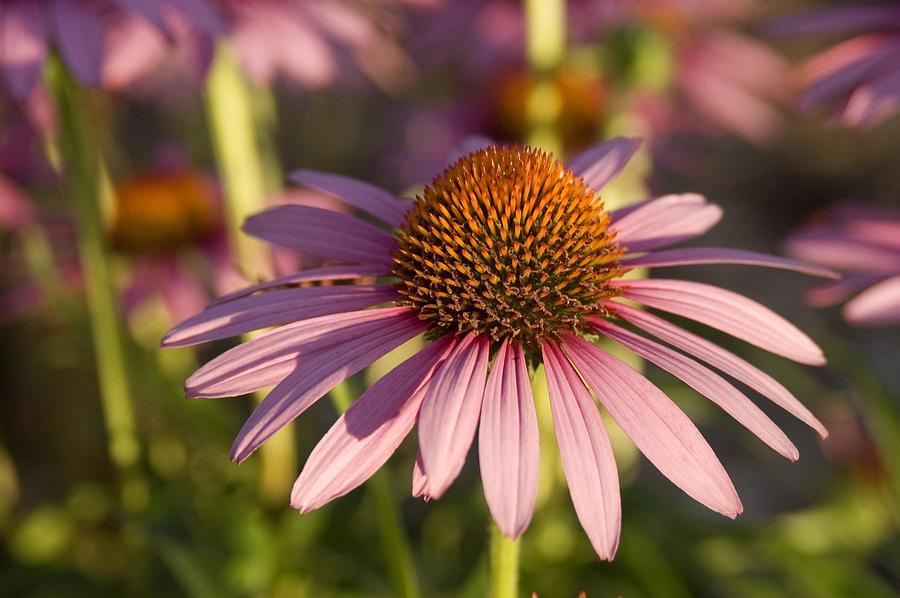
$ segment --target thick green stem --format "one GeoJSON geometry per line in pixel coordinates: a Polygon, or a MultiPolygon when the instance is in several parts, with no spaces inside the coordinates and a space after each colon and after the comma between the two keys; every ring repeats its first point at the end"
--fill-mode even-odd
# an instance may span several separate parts
{"type": "Polygon", "coordinates": [[[489,598],[516,598],[518,594],[518,579],[519,541],[504,537],[498,526],[492,521],[490,535],[490,575],[489,598]]]}
{"type": "MultiPolygon", "coordinates": [[[[210,130],[224,190],[227,227],[231,247],[240,270],[250,281],[271,276],[271,258],[267,245],[241,232],[241,226],[246,217],[265,208],[264,199],[272,189],[273,181],[280,179],[277,163],[272,162],[273,152],[263,152],[260,147],[260,131],[264,126],[257,117],[253,90],[243,76],[232,50],[226,43],[219,44],[213,66],[208,78],[206,104],[210,130]]],[[[294,427],[289,424],[261,448],[261,493],[264,500],[273,505],[283,504],[290,491],[297,468],[294,427]]],[[[271,126],[275,115],[270,113],[267,124],[271,126]]],[[[257,399],[261,401],[264,395],[258,392],[257,399]]]]}
{"type": "MultiPolygon", "coordinates": [[[[392,489],[391,477],[388,471],[383,468],[371,477],[365,485],[375,511],[377,522],[396,595],[405,598],[419,598],[421,593],[408,539],[405,533],[392,489]]],[[[339,385],[331,391],[331,398],[338,411],[343,412],[352,404],[352,384],[348,381],[339,385]]]]}
{"type": "Polygon", "coordinates": [[[48,83],[53,94],[61,127],[59,145],[62,166],[77,218],[78,244],[82,267],[96,363],[110,458],[119,469],[133,473],[141,450],[137,439],[126,364],[126,351],[112,279],[101,203],[105,192],[103,160],[87,133],[86,115],[82,110],[83,91],[74,83],[60,62],[56,59],[48,69],[48,83]]]}
{"type": "Polygon", "coordinates": [[[565,59],[566,51],[566,0],[524,0],[526,40],[526,57],[536,82],[530,92],[528,103],[528,112],[530,122],[528,144],[558,154],[562,151],[562,144],[556,124],[561,106],[561,99],[553,81],[554,75],[565,59]]]}

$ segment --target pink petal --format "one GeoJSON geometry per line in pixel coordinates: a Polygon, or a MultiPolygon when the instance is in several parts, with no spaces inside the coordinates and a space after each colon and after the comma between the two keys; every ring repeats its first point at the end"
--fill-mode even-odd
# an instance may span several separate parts
{"type": "Polygon", "coordinates": [[[164,5],[162,0],[112,0],[122,8],[134,14],[139,15],[148,22],[155,26],[160,31],[164,31],[167,29],[163,13],[164,5]]]}
{"type": "Polygon", "coordinates": [[[881,30],[892,23],[900,27],[900,8],[893,6],[872,4],[867,6],[851,6],[809,10],[774,21],[765,28],[768,33],[775,35],[793,36],[826,33],[849,33],[870,30],[881,30]]]}
{"type": "Polygon", "coordinates": [[[397,244],[393,237],[369,223],[348,215],[328,210],[296,205],[286,205],[273,208],[248,217],[243,226],[244,232],[272,243],[322,258],[376,265],[390,265],[392,261],[391,254],[397,244]]]}
{"type": "Polygon", "coordinates": [[[842,302],[860,291],[884,278],[884,275],[854,275],[821,285],[809,290],[805,295],[806,303],[814,307],[828,307],[842,302]]]}
{"type": "Polygon", "coordinates": [[[878,283],[860,294],[845,305],[843,313],[848,321],[855,324],[872,325],[882,325],[900,322],[900,274],[878,283]]]}
{"type": "Polygon", "coordinates": [[[825,358],[820,348],[807,336],[792,324],[764,306],[748,298],[733,292],[713,286],[690,281],[659,279],[616,282],[623,288],[623,296],[651,307],[692,319],[732,335],[766,350],[804,364],[824,365],[825,358]]]}
{"type": "Polygon", "coordinates": [[[215,358],[196,371],[186,382],[185,387],[188,396],[205,398],[240,395],[273,385],[278,383],[296,368],[300,356],[334,346],[353,342],[358,334],[377,331],[399,317],[413,314],[408,308],[386,308],[329,315],[293,323],[268,332],[229,350],[215,358]]]}
{"type": "Polygon", "coordinates": [[[665,195],[626,212],[614,212],[614,219],[611,227],[617,231],[617,240],[630,252],[642,252],[678,243],[702,235],[718,223],[723,213],[720,207],[707,201],[703,196],[695,194],[665,195]]]}
{"type": "Polygon", "coordinates": [[[319,282],[341,280],[349,280],[390,275],[390,268],[383,266],[357,266],[339,266],[311,269],[283,276],[238,290],[215,299],[212,303],[217,304],[235,300],[262,291],[266,291],[280,287],[295,285],[308,282],[319,282]]]}
{"type": "Polygon", "coordinates": [[[687,416],[664,394],[640,374],[622,362],[595,346],[577,337],[568,336],[561,347],[594,394],[640,450],[667,478],[697,501],[715,511],[732,518],[742,512],[742,506],[730,479],[713,451],[687,416]]]}
{"type": "Polygon", "coordinates": [[[345,177],[308,170],[299,170],[290,174],[289,178],[295,182],[323,191],[341,199],[347,203],[382,220],[387,223],[398,226],[403,222],[407,206],[395,196],[371,184],[345,177]]]}
{"type": "Polygon", "coordinates": [[[855,90],[851,96],[842,114],[842,122],[849,126],[871,126],[890,116],[900,108],[900,70],[893,70],[879,75],[855,90]]]}
{"type": "Polygon", "coordinates": [[[599,320],[591,320],[601,333],[618,342],[638,355],[672,374],[715,403],[774,450],[792,461],[796,461],[799,456],[797,449],[784,433],[750,400],[722,378],[701,364],[673,350],[606,321],[599,320]]]}
{"type": "Polygon", "coordinates": [[[827,431],[820,421],[781,384],[764,372],[739,357],[707,340],[650,313],[622,304],[610,302],[606,304],[619,316],[628,322],[720,370],[752,388],[817,431],[823,438],[827,437],[827,431]]]}
{"type": "Polygon", "coordinates": [[[278,384],[254,410],[240,431],[232,446],[231,458],[238,463],[242,462],[269,438],[337,385],[381,357],[424,331],[428,325],[408,312],[400,313],[391,320],[386,320],[374,329],[363,332],[364,325],[355,328],[353,342],[340,343],[312,353],[305,353],[294,371],[278,384]]]}
{"type": "Polygon", "coordinates": [[[436,368],[456,344],[453,335],[446,335],[439,340],[402,363],[372,385],[336,422],[311,453],[293,488],[291,504],[302,513],[318,508],[358,487],[379,469],[395,451],[413,427],[425,393],[425,386],[436,368]]]}
{"type": "Polygon", "coordinates": [[[193,26],[209,35],[218,36],[226,34],[228,27],[222,15],[219,11],[214,2],[207,0],[167,0],[167,4],[175,9],[187,18],[193,26]]]}
{"type": "Polygon", "coordinates": [[[362,309],[391,301],[399,297],[391,285],[343,285],[339,286],[295,288],[275,290],[259,295],[252,295],[233,301],[210,306],[200,313],[185,320],[167,332],[162,341],[164,347],[187,346],[237,336],[251,331],[325,315],[362,309]]]}
{"type": "Polygon", "coordinates": [[[598,191],[607,183],[620,173],[634,154],[639,148],[642,142],[641,138],[631,138],[617,137],[609,141],[594,146],[577,155],[568,162],[568,166],[577,176],[582,177],[587,185],[598,191]]]}
{"type": "Polygon", "coordinates": [[[413,468],[412,485],[412,493],[413,497],[421,497],[427,502],[432,498],[428,493],[428,481],[424,470],[424,466],[422,460],[421,452],[419,451],[413,468]]]}
{"type": "Polygon", "coordinates": [[[419,416],[419,444],[428,481],[428,494],[434,498],[440,498],[459,473],[476,431],[483,398],[490,350],[489,340],[470,332],[454,349],[447,360],[436,373],[429,384],[419,416]]]}
{"type": "Polygon", "coordinates": [[[785,245],[786,252],[799,259],[816,263],[831,268],[863,272],[882,272],[900,269],[900,251],[854,237],[849,234],[810,230],[793,235],[785,245]]]}
{"type": "Polygon", "coordinates": [[[810,60],[804,67],[806,78],[813,82],[804,91],[800,101],[801,108],[809,109],[819,105],[846,97],[869,77],[900,59],[900,52],[896,44],[880,36],[873,35],[851,39],[836,46],[810,60]]]}
{"type": "Polygon", "coordinates": [[[54,0],[52,15],[56,30],[56,37],[59,48],[74,76],[85,84],[93,86],[99,85],[103,59],[105,39],[105,29],[102,15],[91,5],[73,0],[54,0]]]}
{"type": "Polygon", "coordinates": [[[27,97],[40,80],[41,72],[47,52],[46,34],[43,19],[42,8],[35,0],[25,0],[20,2],[5,3],[0,11],[0,65],[6,82],[14,96],[20,99],[27,97]]]}
{"type": "Polygon", "coordinates": [[[621,508],[617,470],[609,439],[597,408],[589,392],[567,359],[551,341],[541,346],[554,425],[564,472],[568,483],[570,495],[580,523],[600,558],[611,561],[617,550],[621,528],[621,508]]]}
{"type": "Polygon", "coordinates": [[[805,262],[743,250],[726,248],[685,248],[659,251],[622,262],[628,267],[648,267],[652,268],[706,264],[732,264],[753,265],[794,271],[827,278],[838,278],[839,274],[831,270],[805,262]]]}
{"type": "Polygon", "coordinates": [[[532,517],[536,497],[539,469],[539,444],[537,419],[525,357],[521,345],[515,341],[511,348],[505,339],[496,356],[485,387],[479,430],[479,460],[485,495],[491,514],[505,536],[517,538],[525,531],[532,517]]]}
{"type": "Polygon", "coordinates": [[[159,64],[170,49],[163,34],[152,25],[137,17],[127,17],[117,20],[109,27],[106,40],[107,46],[102,67],[101,80],[103,87],[107,89],[122,89],[131,85],[159,64]]]}

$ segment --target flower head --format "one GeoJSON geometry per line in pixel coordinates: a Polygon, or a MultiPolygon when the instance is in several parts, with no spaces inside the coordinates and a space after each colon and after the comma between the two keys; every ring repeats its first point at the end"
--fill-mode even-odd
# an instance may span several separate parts
{"type": "Polygon", "coordinates": [[[852,126],[872,126],[893,114],[900,108],[900,7],[886,4],[859,5],[819,9],[791,16],[772,24],[770,29],[774,34],[792,36],[815,34],[854,34],[851,38],[828,49],[808,60],[800,71],[807,86],[800,101],[803,109],[825,108],[844,124],[852,126]]]}
{"type": "Polygon", "coordinates": [[[809,303],[816,306],[834,305],[850,299],[843,307],[843,315],[850,323],[869,326],[900,324],[900,213],[856,204],[845,204],[831,208],[819,218],[791,235],[786,244],[787,251],[801,259],[846,272],[845,278],[814,289],[807,295],[809,303]]]}
{"type": "Polygon", "coordinates": [[[376,382],[344,413],[311,454],[293,489],[292,504],[304,513],[352,490],[374,473],[418,424],[419,453],[413,479],[414,494],[438,499],[458,475],[477,432],[483,486],[491,513],[505,534],[518,537],[527,527],[534,509],[539,463],[537,419],[529,373],[530,366],[543,363],[562,462],[577,515],[601,559],[612,559],[619,539],[620,507],[616,467],[595,399],[609,412],[651,462],[686,493],[715,511],[734,518],[742,509],[737,493],[715,454],[685,414],[645,377],[592,342],[597,335],[612,339],[671,373],[710,398],[779,453],[796,460],[796,447],[751,401],[701,361],[747,384],[825,435],[824,427],[781,384],[735,355],[624,300],[699,321],[801,363],[824,364],[820,349],[794,326],[760,304],[732,292],[696,282],[662,279],[634,280],[621,278],[631,268],[716,263],[755,264],[830,276],[830,271],[781,258],[728,249],[657,250],[701,235],[719,220],[722,210],[695,194],[665,196],[610,213],[596,194],[627,163],[639,142],[620,138],[587,150],[566,165],[540,150],[510,146],[488,146],[460,157],[410,203],[363,182],[309,171],[294,173],[294,180],[329,193],[384,224],[384,228],[353,216],[301,206],[280,206],[247,219],[245,231],[262,239],[331,261],[333,265],[292,274],[227,295],[165,335],[164,346],[192,345],[271,326],[280,326],[221,355],[197,371],[185,384],[190,397],[232,396],[276,385],[247,421],[234,443],[232,457],[239,462],[333,387],[393,349],[422,333],[430,344],[376,382]]]}

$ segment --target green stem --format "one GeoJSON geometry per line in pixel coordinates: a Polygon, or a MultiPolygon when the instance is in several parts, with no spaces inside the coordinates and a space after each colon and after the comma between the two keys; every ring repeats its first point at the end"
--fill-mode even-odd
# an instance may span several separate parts
{"type": "Polygon", "coordinates": [[[518,540],[514,540],[503,536],[498,526],[492,521],[490,535],[490,575],[489,598],[516,598],[518,594],[518,578],[519,544],[518,540]]]}
{"type": "Polygon", "coordinates": [[[108,448],[111,460],[121,470],[133,474],[141,452],[137,438],[126,364],[126,351],[112,279],[101,204],[106,190],[103,180],[104,168],[101,156],[87,134],[85,114],[81,109],[82,93],[59,61],[55,59],[48,68],[48,83],[53,94],[61,127],[59,148],[63,167],[77,216],[78,244],[83,273],[105,424],[108,436],[108,448]]]}
{"type": "Polygon", "coordinates": [[[530,129],[527,141],[531,145],[559,155],[562,150],[562,143],[556,124],[561,106],[561,100],[553,82],[554,75],[565,59],[566,51],[566,0],[524,0],[526,49],[527,61],[536,81],[530,92],[528,103],[530,129]]]}
{"type": "MultiPolygon", "coordinates": [[[[265,208],[264,198],[281,177],[274,159],[274,152],[265,152],[261,147],[261,131],[274,124],[274,110],[270,111],[264,123],[259,122],[253,90],[243,76],[232,50],[227,44],[220,42],[207,84],[206,106],[214,149],[224,187],[226,219],[230,244],[240,270],[250,281],[271,276],[271,260],[267,245],[241,232],[241,226],[246,217],[265,208]]],[[[261,496],[270,505],[281,505],[290,491],[297,468],[294,426],[288,425],[266,443],[261,450],[261,496]]],[[[261,402],[265,394],[257,392],[256,399],[261,402]]]]}
{"type": "MultiPolygon", "coordinates": [[[[414,565],[410,546],[403,527],[392,489],[391,476],[386,469],[382,468],[367,481],[366,486],[369,497],[375,510],[377,523],[382,540],[396,596],[407,598],[417,598],[422,595],[414,565]]],[[[332,390],[330,394],[333,402],[339,412],[344,412],[352,403],[353,388],[350,381],[346,381],[332,390]]]]}

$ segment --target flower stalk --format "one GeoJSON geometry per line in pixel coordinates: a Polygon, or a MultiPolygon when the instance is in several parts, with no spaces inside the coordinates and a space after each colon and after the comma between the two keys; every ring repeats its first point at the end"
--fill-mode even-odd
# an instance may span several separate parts
{"type": "MultiPolygon", "coordinates": [[[[231,248],[241,274],[251,281],[263,278],[270,274],[271,259],[267,247],[262,242],[242,233],[241,227],[246,217],[265,208],[264,199],[280,176],[271,173],[278,166],[265,160],[272,153],[261,150],[258,132],[265,124],[271,125],[274,114],[261,123],[254,105],[253,90],[242,74],[232,49],[224,42],[219,42],[214,62],[208,77],[206,93],[206,108],[215,154],[223,184],[226,224],[231,248]]],[[[290,491],[297,468],[294,427],[289,425],[264,446],[261,453],[261,493],[265,501],[272,505],[282,504],[290,491]]],[[[265,393],[256,393],[257,401],[262,401],[265,393]]]]}
{"type": "Polygon", "coordinates": [[[108,439],[108,451],[112,462],[125,476],[133,478],[140,454],[126,364],[126,350],[113,283],[105,231],[103,203],[109,196],[110,190],[105,178],[105,167],[101,156],[87,131],[87,113],[83,105],[83,93],[59,60],[54,58],[47,67],[47,83],[53,95],[61,129],[58,148],[62,170],[74,203],[78,236],[78,247],[82,268],[103,412],[108,439]]]}
{"type": "Polygon", "coordinates": [[[490,585],[488,595],[492,598],[516,598],[518,594],[519,541],[505,537],[500,530],[496,523],[492,522],[490,532],[490,585]]]}
{"type": "Polygon", "coordinates": [[[524,0],[526,40],[526,56],[529,67],[535,76],[536,83],[531,90],[528,105],[530,129],[527,141],[529,145],[559,155],[562,149],[562,142],[555,123],[561,106],[561,99],[557,90],[553,84],[553,76],[565,59],[566,51],[566,0],[524,0]]]}

